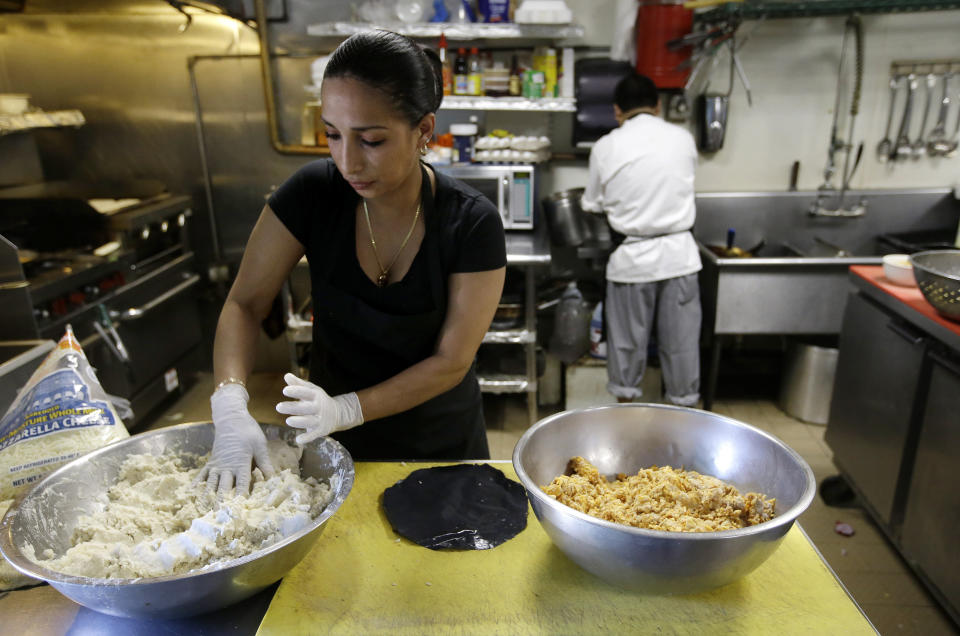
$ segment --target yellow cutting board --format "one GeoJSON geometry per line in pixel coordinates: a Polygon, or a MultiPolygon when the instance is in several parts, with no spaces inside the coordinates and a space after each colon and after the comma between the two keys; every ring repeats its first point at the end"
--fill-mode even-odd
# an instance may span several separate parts
{"type": "MultiPolygon", "coordinates": [[[[443,464],[357,463],[354,489],[331,520],[313,550],[284,578],[258,630],[259,635],[330,634],[602,634],[639,633],[699,634],[720,632],[735,634],[872,634],[876,633],[801,530],[795,524],[773,555],[755,571],[738,581],[710,592],[684,596],[650,596],[610,586],[573,563],[551,543],[531,510],[526,530],[494,549],[481,551],[433,551],[397,537],[380,506],[382,491],[416,469],[443,464]]],[[[512,479],[517,479],[510,463],[490,462],[512,479]]]]}

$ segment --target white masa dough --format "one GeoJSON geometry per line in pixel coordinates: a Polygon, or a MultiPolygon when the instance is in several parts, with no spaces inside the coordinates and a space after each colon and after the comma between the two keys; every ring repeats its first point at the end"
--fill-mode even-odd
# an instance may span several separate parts
{"type": "Polygon", "coordinates": [[[192,468],[183,456],[172,453],[155,456],[147,454],[129,456],[123,463],[116,483],[102,496],[103,509],[95,514],[81,516],[73,534],[73,546],[58,558],[47,549],[40,559],[32,556],[32,546],[25,546],[27,554],[44,567],[63,573],[96,578],[134,578],[163,576],[187,572],[238,558],[277,542],[308,526],[323,510],[333,497],[330,486],[313,478],[300,479],[298,466],[301,449],[279,440],[270,440],[270,454],[277,474],[266,480],[258,468],[254,470],[250,496],[232,494],[224,499],[207,491],[204,485],[193,483],[199,468],[192,468]]]}

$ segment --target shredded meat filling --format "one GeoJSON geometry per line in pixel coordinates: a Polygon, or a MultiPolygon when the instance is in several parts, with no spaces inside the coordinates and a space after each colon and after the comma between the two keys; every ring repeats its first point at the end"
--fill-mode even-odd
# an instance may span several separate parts
{"type": "Polygon", "coordinates": [[[776,500],[754,492],[741,495],[735,487],[714,477],[667,466],[642,469],[635,475],[618,474],[616,481],[608,481],[590,462],[579,456],[570,460],[566,474],[557,477],[548,485],[541,488],[544,492],[567,506],[600,519],[647,529],[684,532],[707,532],[741,528],[758,524],[773,518],[776,500]]]}

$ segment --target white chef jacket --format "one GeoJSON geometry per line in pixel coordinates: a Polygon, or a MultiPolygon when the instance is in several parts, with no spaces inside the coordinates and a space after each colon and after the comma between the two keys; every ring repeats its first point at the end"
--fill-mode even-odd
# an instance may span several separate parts
{"type": "Polygon", "coordinates": [[[597,141],[590,154],[588,182],[581,203],[583,209],[592,212],[605,212],[612,228],[628,237],[610,256],[606,270],[606,280],[625,283],[647,283],[695,273],[702,267],[697,245],[690,231],[695,219],[694,178],[698,155],[692,135],[686,130],[654,115],[641,113],[597,141]]]}

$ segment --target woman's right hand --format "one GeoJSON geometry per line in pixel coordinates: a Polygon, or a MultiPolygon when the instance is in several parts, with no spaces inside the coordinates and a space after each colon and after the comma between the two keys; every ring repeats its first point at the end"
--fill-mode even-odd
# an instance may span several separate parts
{"type": "Polygon", "coordinates": [[[236,483],[236,493],[248,494],[252,468],[254,462],[268,478],[274,474],[267,447],[267,440],[260,426],[247,410],[249,395],[241,384],[229,383],[217,389],[211,397],[211,406],[216,435],[209,460],[197,477],[197,481],[206,480],[208,490],[216,489],[219,494],[227,494],[236,483]]]}

